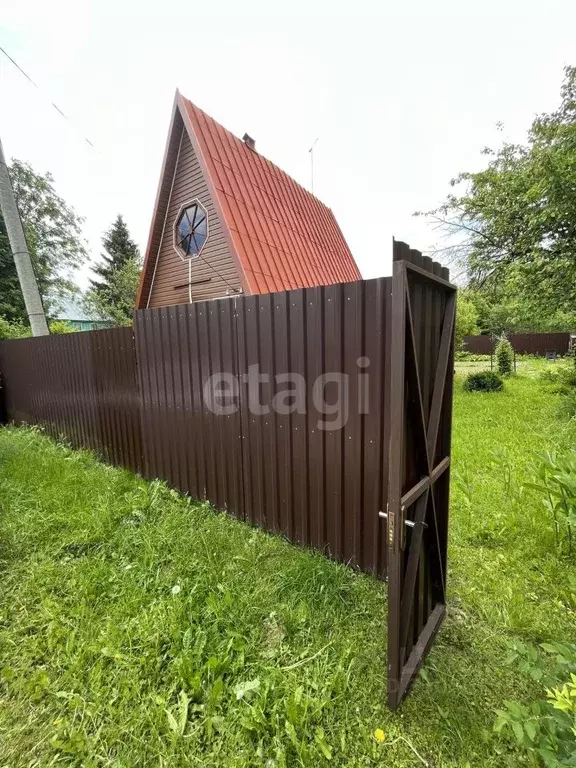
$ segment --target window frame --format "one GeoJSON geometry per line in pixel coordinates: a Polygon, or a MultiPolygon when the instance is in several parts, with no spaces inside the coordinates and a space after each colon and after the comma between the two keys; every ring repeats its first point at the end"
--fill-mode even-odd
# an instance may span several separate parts
{"type": "Polygon", "coordinates": [[[209,214],[205,205],[197,198],[189,200],[181,205],[176,216],[172,227],[173,241],[173,247],[179,257],[184,263],[199,258],[207,243],[210,235],[209,218],[209,214]],[[178,230],[178,224],[185,210],[195,205],[197,206],[205,213],[206,227],[206,236],[203,244],[197,253],[193,255],[189,255],[185,254],[179,245],[181,238],[177,238],[178,230]]]}

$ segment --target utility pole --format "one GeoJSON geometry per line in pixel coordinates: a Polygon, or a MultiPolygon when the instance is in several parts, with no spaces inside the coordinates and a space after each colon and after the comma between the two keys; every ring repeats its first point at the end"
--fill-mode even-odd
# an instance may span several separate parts
{"type": "Polygon", "coordinates": [[[16,202],[5,159],[2,144],[0,139],[0,207],[6,227],[7,233],[18,276],[33,336],[50,335],[39,291],[16,202]]]}

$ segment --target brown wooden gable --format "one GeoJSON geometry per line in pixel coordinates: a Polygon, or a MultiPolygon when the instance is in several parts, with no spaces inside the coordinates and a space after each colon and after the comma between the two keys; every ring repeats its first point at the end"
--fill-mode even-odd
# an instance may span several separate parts
{"type": "Polygon", "coordinates": [[[242,291],[243,287],[230,245],[202,160],[193,144],[176,101],[146,256],[146,268],[142,279],[136,308],[154,307],[186,303],[194,301],[218,298],[242,291]],[[182,206],[194,200],[199,200],[208,212],[208,238],[200,255],[189,262],[182,259],[174,248],[174,225],[182,206]]]}

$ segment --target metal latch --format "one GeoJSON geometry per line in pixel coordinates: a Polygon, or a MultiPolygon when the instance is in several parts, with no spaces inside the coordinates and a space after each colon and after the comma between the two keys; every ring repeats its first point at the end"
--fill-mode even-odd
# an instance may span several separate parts
{"type": "MultiPolygon", "coordinates": [[[[413,520],[405,519],[403,520],[404,524],[409,527],[414,528],[416,524],[413,520]]],[[[388,512],[380,511],[378,513],[379,517],[386,519],[388,519],[388,512]]],[[[403,514],[405,510],[403,506],[401,509],[403,514]]],[[[424,527],[427,527],[427,524],[423,522],[424,527]]]]}

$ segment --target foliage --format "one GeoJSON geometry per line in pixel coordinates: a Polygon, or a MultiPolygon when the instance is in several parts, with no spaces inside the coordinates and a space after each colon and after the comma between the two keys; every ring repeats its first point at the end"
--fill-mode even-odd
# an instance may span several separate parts
{"type": "Polygon", "coordinates": [[[576,387],[576,368],[572,365],[568,366],[564,366],[557,369],[556,381],[559,383],[561,391],[569,391],[576,387]]]}
{"type": "Polygon", "coordinates": [[[461,351],[463,347],[464,336],[474,335],[480,332],[477,324],[478,316],[476,308],[474,304],[470,299],[466,290],[459,290],[457,298],[457,306],[455,328],[455,351],[461,351]]]}
{"type": "Polygon", "coordinates": [[[54,320],[49,323],[49,329],[51,334],[65,334],[75,332],[75,328],[66,321],[64,320],[54,320]]]}
{"type": "Polygon", "coordinates": [[[563,365],[560,361],[551,368],[547,368],[540,372],[540,380],[549,384],[554,385],[552,391],[556,393],[565,393],[572,390],[576,385],[576,368],[572,365],[563,365]]]}
{"type": "MultiPolygon", "coordinates": [[[[49,312],[51,299],[54,295],[74,291],[75,287],[71,280],[71,272],[85,261],[87,254],[81,234],[82,219],[54,190],[51,173],[37,174],[30,165],[14,159],[9,170],[34,269],[45,308],[49,312]]],[[[4,222],[0,212],[0,314],[8,320],[29,324],[4,222]]]]}
{"type": "Polygon", "coordinates": [[[549,308],[544,311],[534,307],[532,303],[514,288],[501,281],[497,286],[491,285],[485,289],[469,287],[465,289],[467,297],[476,309],[479,332],[488,335],[497,335],[526,332],[562,332],[571,331],[576,328],[576,312],[549,308]]]}
{"type": "Polygon", "coordinates": [[[567,643],[542,643],[539,648],[515,640],[507,660],[508,664],[516,664],[520,670],[545,687],[546,697],[528,705],[515,701],[504,702],[505,709],[498,710],[494,729],[499,733],[507,733],[528,753],[538,757],[547,768],[557,768],[561,766],[574,766],[576,762],[576,645],[567,643]]]}
{"type": "Polygon", "coordinates": [[[543,504],[553,518],[556,541],[556,546],[560,545],[563,531],[565,531],[568,539],[568,554],[572,553],[572,529],[576,524],[576,450],[572,450],[560,456],[555,452],[544,452],[536,454],[537,463],[533,468],[537,478],[536,482],[525,483],[526,487],[541,491],[544,495],[543,504]]]}
{"type": "MultiPolygon", "coordinates": [[[[13,339],[31,337],[31,332],[30,327],[18,322],[9,322],[6,318],[0,317],[0,339],[13,339]]],[[[49,330],[51,334],[57,334],[70,333],[75,331],[74,327],[64,320],[54,320],[49,322],[49,330]]]]}
{"type": "Polygon", "coordinates": [[[562,402],[563,408],[567,401],[571,400],[572,396],[576,395],[576,367],[573,365],[564,365],[559,362],[553,370],[546,370],[541,373],[540,377],[542,381],[552,385],[550,390],[556,394],[566,395],[562,402]]]}
{"type": "Polygon", "coordinates": [[[542,372],[540,377],[542,381],[552,385],[551,390],[553,393],[562,395],[558,411],[561,418],[566,418],[571,419],[576,417],[576,367],[574,364],[574,358],[568,358],[571,364],[567,365],[560,364],[553,370],[546,370],[542,372]]]}
{"type": "Polygon", "coordinates": [[[559,368],[558,376],[558,380],[562,388],[564,388],[564,391],[570,391],[576,388],[576,367],[573,365],[559,368]]]}
{"type": "Polygon", "coordinates": [[[576,304],[576,196],[572,193],[576,186],[576,67],[567,66],[565,70],[560,106],[552,113],[538,115],[533,121],[525,144],[504,143],[499,149],[483,151],[489,159],[487,168],[475,173],[460,173],[451,183],[459,191],[449,195],[443,205],[427,214],[449,234],[455,235],[456,241],[452,248],[452,255],[465,269],[471,285],[488,296],[492,293],[500,294],[506,305],[513,297],[521,300],[524,316],[535,320],[560,313],[573,318],[576,304]]]}
{"type": "Polygon", "coordinates": [[[483,391],[487,392],[494,391],[499,391],[503,389],[504,383],[502,378],[497,372],[487,370],[486,371],[472,372],[466,378],[463,385],[465,390],[470,392],[475,391],[483,391]]]}
{"type": "Polygon", "coordinates": [[[84,305],[87,312],[93,316],[102,320],[108,320],[113,322],[117,325],[130,325],[132,321],[132,315],[135,309],[137,291],[141,268],[139,263],[134,259],[130,259],[122,266],[112,271],[108,283],[97,290],[93,289],[89,290],[85,296],[84,305]]]}
{"type": "Polygon", "coordinates": [[[30,328],[17,321],[11,322],[4,317],[0,316],[0,339],[12,339],[21,338],[31,335],[30,328]]]}
{"type": "Polygon", "coordinates": [[[559,411],[559,415],[563,418],[572,419],[576,417],[576,389],[572,389],[565,392],[561,392],[564,396],[560,404],[559,411]]]}
{"type": "Polygon", "coordinates": [[[131,238],[127,226],[119,214],[111,227],[105,234],[102,241],[106,252],[102,256],[102,262],[92,268],[99,279],[91,280],[91,287],[85,299],[86,308],[102,320],[111,320],[118,325],[129,325],[132,321],[132,314],[135,308],[137,290],[141,266],[139,250],[136,244],[131,238]]]}
{"type": "Polygon", "coordinates": [[[511,344],[506,337],[501,337],[496,346],[495,351],[495,358],[498,371],[502,376],[508,376],[512,373],[513,369],[514,352],[511,344]]]}

